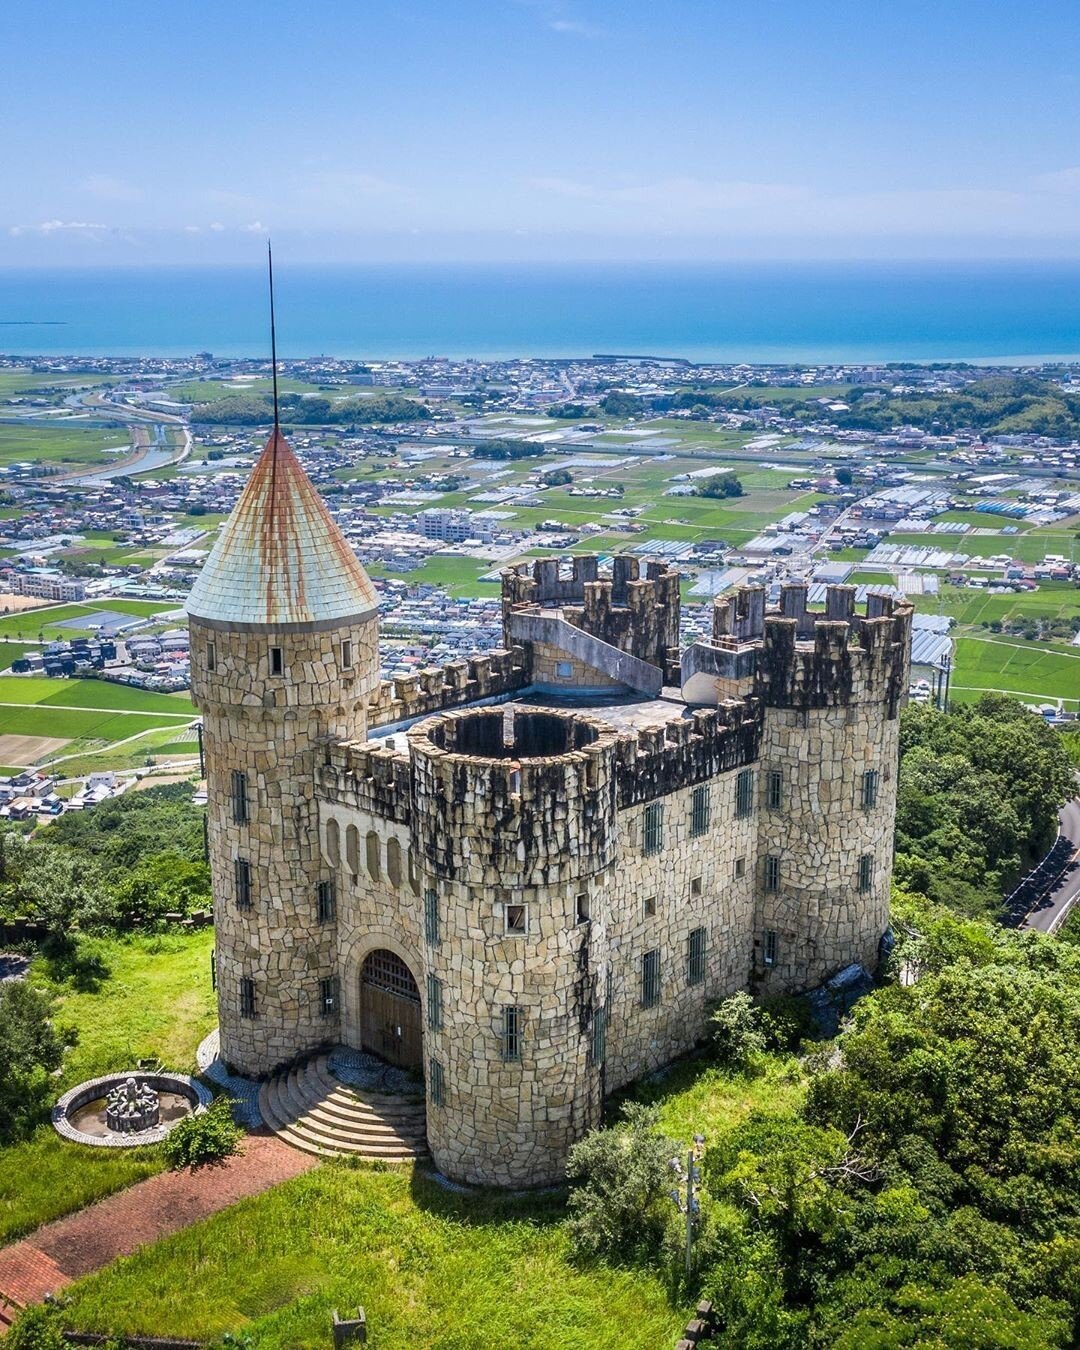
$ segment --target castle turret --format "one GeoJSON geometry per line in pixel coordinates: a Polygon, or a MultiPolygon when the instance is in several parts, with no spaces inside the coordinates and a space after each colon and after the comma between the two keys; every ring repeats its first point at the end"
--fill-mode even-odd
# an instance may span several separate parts
{"type": "Polygon", "coordinates": [[[232,515],[225,525],[187,601],[191,641],[192,693],[203,717],[207,772],[209,847],[216,929],[216,968],[222,1054],[242,1073],[261,1074],[317,1044],[339,1039],[335,922],[336,902],[332,877],[321,870],[315,798],[315,766],[328,738],[364,738],[368,695],[378,685],[377,598],[366,574],[276,426],[232,515]]]}

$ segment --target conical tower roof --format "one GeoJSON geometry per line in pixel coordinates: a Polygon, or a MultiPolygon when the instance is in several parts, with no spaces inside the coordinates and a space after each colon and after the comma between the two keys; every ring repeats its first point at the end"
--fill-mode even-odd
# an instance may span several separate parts
{"type": "Polygon", "coordinates": [[[253,625],[317,624],[376,614],[379,605],[372,583],[276,424],[263,452],[190,593],[185,607],[189,616],[230,626],[253,625]]]}

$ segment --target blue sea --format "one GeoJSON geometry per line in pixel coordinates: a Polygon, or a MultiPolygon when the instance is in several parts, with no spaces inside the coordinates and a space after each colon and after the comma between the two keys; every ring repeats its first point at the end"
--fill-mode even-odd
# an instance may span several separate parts
{"type": "MultiPolygon", "coordinates": [[[[276,270],[279,349],[284,356],[425,357],[583,356],[604,353],[674,355],[696,361],[794,362],[958,359],[1009,362],[1080,357],[1080,263],[615,264],[291,266],[281,257],[276,270]]],[[[268,345],[263,267],[205,267],[0,270],[0,354],[186,355],[205,350],[229,357],[264,355],[268,345]]]]}

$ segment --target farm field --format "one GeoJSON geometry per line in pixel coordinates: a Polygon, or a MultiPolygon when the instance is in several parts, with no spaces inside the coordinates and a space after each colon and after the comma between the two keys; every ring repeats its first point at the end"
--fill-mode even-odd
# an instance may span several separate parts
{"type": "Polygon", "coordinates": [[[957,637],[951,693],[960,698],[965,695],[975,698],[981,690],[996,690],[1012,693],[1023,699],[1062,700],[1069,711],[1080,710],[1080,648],[1067,648],[1000,636],[975,638],[957,637]]]}
{"type": "Polygon", "coordinates": [[[163,602],[107,598],[100,601],[53,605],[0,617],[0,650],[4,641],[39,640],[49,641],[92,635],[95,616],[105,613],[120,613],[148,619],[177,612],[181,603],[174,601],[163,602]],[[72,627],[62,626],[73,620],[85,620],[85,624],[72,627]]]}
{"type": "Polygon", "coordinates": [[[974,535],[890,534],[886,542],[891,545],[941,549],[974,557],[989,557],[1005,555],[1018,561],[1034,564],[1041,563],[1048,554],[1057,554],[1073,562],[1080,561],[1080,539],[1074,531],[1064,531],[1059,527],[1034,527],[1015,535],[974,535]]]}
{"type": "Polygon", "coordinates": [[[103,450],[129,446],[130,437],[126,427],[109,428],[91,427],[75,423],[63,427],[24,423],[0,423],[0,466],[25,461],[31,462],[44,461],[58,468],[109,463],[115,457],[101,454],[103,450]]]}

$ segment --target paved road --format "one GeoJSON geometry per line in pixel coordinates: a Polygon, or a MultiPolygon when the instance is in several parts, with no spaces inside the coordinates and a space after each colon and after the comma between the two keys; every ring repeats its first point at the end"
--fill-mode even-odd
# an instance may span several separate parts
{"type": "Polygon", "coordinates": [[[1018,926],[1051,934],[1060,927],[1073,904],[1080,900],[1080,796],[1066,803],[1059,812],[1060,830],[1058,841],[1038,866],[1031,872],[1018,889],[1030,888],[1025,895],[1025,915],[1018,926]]]}

